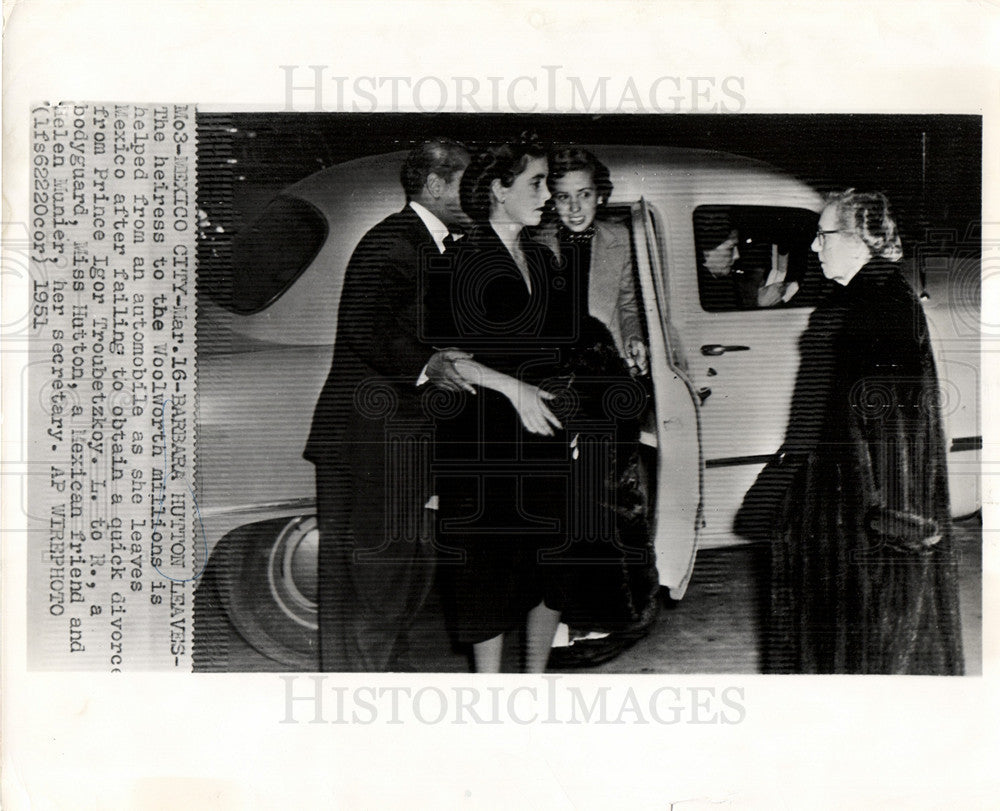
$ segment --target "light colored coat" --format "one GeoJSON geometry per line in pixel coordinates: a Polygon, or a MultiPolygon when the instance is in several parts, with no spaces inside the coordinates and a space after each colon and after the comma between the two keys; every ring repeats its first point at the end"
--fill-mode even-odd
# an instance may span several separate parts
{"type": "MultiPolygon", "coordinates": [[[[619,224],[595,220],[595,232],[591,245],[591,257],[589,281],[588,305],[589,313],[603,323],[609,330],[620,353],[624,358],[626,344],[632,338],[644,339],[635,287],[631,245],[627,229],[619,224]]],[[[558,257],[560,253],[556,224],[550,224],[537,231],[535,239],[547,245],[558,257]]]]}

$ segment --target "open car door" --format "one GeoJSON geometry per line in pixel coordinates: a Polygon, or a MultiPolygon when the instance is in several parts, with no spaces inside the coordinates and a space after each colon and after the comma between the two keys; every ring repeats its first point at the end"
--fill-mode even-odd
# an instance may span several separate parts
{"type": "Polygon", "coordinates": [[[686,363],[679,345],[673,340],[664,262],[666,245],[663,232],[644,199],[632,205],[632,226],[637,270],[649,340],[650,370],[654,388],[654,412],[643,433],[643,443],[654,449],[656,461],[655,476],[651,477],[654,508],[650,529],[654,540],[660,584],[667,587],[673,600],[683,597],[692,573],[702,521],[702,464],[697,396],[685,369],[686,363]]]}

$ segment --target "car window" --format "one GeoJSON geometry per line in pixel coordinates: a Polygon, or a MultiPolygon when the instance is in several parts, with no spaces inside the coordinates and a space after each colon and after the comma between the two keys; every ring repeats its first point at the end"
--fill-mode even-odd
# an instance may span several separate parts
{"type": "MultiPolygon", "coordinates": [[[[234,313],[251,314],[263,310],[283,294],[316,257],[326,240],[328,227],[325,217],[310,204],[298,198],[280,195],[268,203],[265,209],[253,222],[239,230],[227,246],[221,241],[207,250],[203,244],[200,252],[199,279],[200,290],[206,293],[217,303],[234,313]]],[[[211,229],[206,229],[206,236],[211,236],[211,229]]]]}
{"type": "Polygon", "coordinates": [[[700,304],[708,312],[815,306],[828,292],[830,283],[822,276],[817,258],[810,248],[816,233],[818,215],[810,210],[788,207],[720,205],[704,205],[694,209],[693,218],[700,304]]]}

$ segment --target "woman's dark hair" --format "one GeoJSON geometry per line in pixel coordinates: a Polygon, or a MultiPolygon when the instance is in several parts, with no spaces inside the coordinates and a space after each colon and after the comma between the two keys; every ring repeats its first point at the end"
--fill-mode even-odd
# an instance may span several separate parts
{"type": "Polygon", "coordinates": [[[614,188],[610,176],[609,169],[592,153],[585,149],[577,147],[563,147],[552,152],[549,156],[549,166],[548,183],[550,190],[554,190],[554,182],[569,173],[575,171],[586,171],[590,172],[598,198],[599,204],[606,204],[614,188]]]}
{"type": "Polygon", "coordinates": [[[471,219],[480,223],[488,222],[491,205],[491,184],[498,179],[504,187],[512,186],[515,178],[523,172],[530,161],[547,157],[547,151],[534,134],[523,134],[519,140],[489,148],[475,156],[463,175],[460,187],[460,199],[462,208],[471,219]]]}
{"type": "Polygon", "coordinates": [[[705,253],[718,247],[730,237],[733,231],[739,229],[730,206],[717,206],[710,205],[697,207],[693,213],[693,221],[698,260],[700,265],[705,253]]]}
{"type": "Polygon", "coordinates": [[[852,188],[842,192],[829,195],[826,199],[826,204],[835,208],[839,226],[843,229],[853,233],[864,242],[871,252],[872,257],[885,259],[891,261],[898,261],[902,256],[902,248],[897,225],[890,209],[889,202],[885,195],[879,192],[859,192],[852,188]]]}

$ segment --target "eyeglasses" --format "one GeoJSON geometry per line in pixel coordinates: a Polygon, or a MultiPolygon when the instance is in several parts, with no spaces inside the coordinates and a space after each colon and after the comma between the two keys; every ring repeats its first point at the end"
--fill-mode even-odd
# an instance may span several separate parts
{"type": "Polygon", "coordinates": [[[843,229],[834,229],[830,230],[818,229],[815,236],[816,240],[822,247],[825,243],[827,235],[838,233],[843,233],[843,229]]]}

